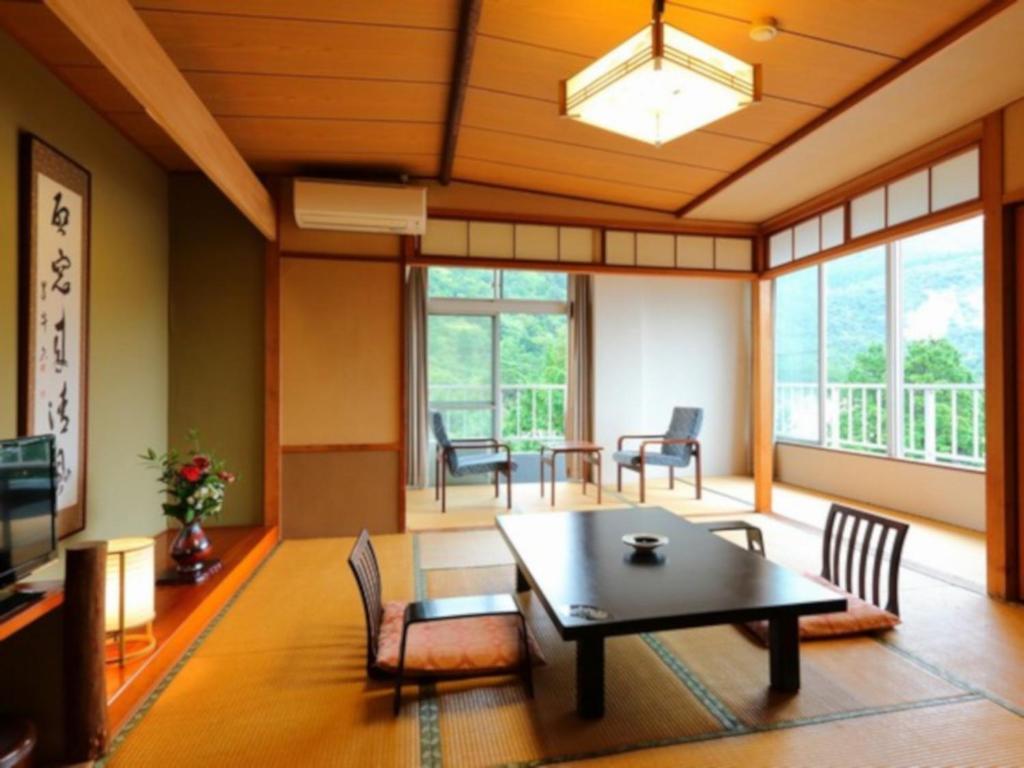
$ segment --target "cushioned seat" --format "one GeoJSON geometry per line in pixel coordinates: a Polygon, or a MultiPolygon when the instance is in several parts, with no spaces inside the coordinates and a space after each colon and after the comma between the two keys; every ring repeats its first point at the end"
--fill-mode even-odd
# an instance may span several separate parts
{"type": "MultiPolygon", "coordinates": [[[[803,616],[799,617],[799,639],[803,641],[840,637],[888,630],[898,625],[901,621],[898,616],[848,593],[821,576],[805,573],[806,577],[845,597],[849,603],[846,611],[826,614],[803,616]]],[[[748,622],[745,628],[764,644],[768,644],[768,621],[748,622]]]]}
{"type": "MultiPolygon", "coordinates": [[[[404,669],[405,676],[434,675],[475,675],[507,671],[514,673],[520,671],[522,656],[521,623],[519,617],[512,615],[494,615],[413,624],[409,626],[404,669]]],[[[376,663],[377,667],[388,673],[398,672],[403,619],[407,602],[388,602],[384,604],[376,663]]],[[[527,628],[531,659],[535,665],[544,663],[540,648],[527,628]]]]}
{"type": "Polygon", "coordinates": [[[668,430],[664,434],[623,435],[618,438],[617,451],[611,455],[617,467],[617,491],[622,491],[622,469],[639,473],[640,502],[644,504],[646,496],[647,467],[652,466],[668,467],[669,490],[674,488],[676,470],[688,467],[692,457],[695,461],[694,485],[697,499],[701,499],[701,450],[698,438],[703,418],[703,412],[701,408],[674,407],[668,430]],[[641,441],[640,450],[625,450],[626,440],[641,441]]]}
{"type": "Polygon", "coordinates": [[[517,465],[512,460],[511,447],[492,438],[487,438],[452,440],[449,436],[441,412],[433,411],[431,424],[437,443],[435,461],[435,498],[441,501],[442,512],[446,512],[447,500],[447,476],[460,477],[472,475],[493,475],[496,498],[499,494],[499,476],[504,475],[507,482],[506,508],[512,510],[512,477],[517,465]],[[482,449],[489,449],[484,453],[477,453],[482,449]]]}
{"type": "MultiPolygon", "coordinates": [[[[504,471],[510,462],[504,453],[485,453],[481,454],[460,455],[457,467],[450,472],[456,476],[460,476],[497,471],[504,471]]],[[[516,463],[512,460],[511,465],[512,470],[516,470],[516,463]]]]}
{"type": "MultiPolygon", "coordinates": [[[[681,467],[685,467],[688,463],[689,455],[685,457],[678,455],[652,451],[645,454],[645,461],[650,465],[681,467]]],[[[639,466],[641,462],[639,451],[617,451],[612,454],[613,459],[616,463],[634,466],[639,466]]]]}

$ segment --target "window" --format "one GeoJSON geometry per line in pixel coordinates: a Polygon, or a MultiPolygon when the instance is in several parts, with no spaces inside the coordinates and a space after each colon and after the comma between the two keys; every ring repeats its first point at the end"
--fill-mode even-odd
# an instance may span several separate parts
{"type": "Polygon", "coordinates": [[[428,274],[428,395],[431,408],[442,411],[453,439],[497,437],[519,451],[539,447],[540,440],[563,437],[567,386],[568,280],[563,272],[501,271],[467,268],[430,268],[428,274]]]}
{"type": "Polygon", "coordinates": [[[981,466],[984,462],[984,362],[982,218],[976,218],[895,242],[899,262],[900,318],[902,357],[903,454],[910,458],[981,466]]]}
{"type": "Polygon", "coordinates": [[[428,298],[480,299],[493,299],[495,295],[495,272],[490,270],[483,270],[463,268],[434,267],[429,269],[428,276],[428,298]]]}
{"type": "Polygon", "coordinates": [[[779,438],[811,442],[829,447],[960,466],[985,466],[984,399],[983,254],[982,220],[979,216],[783,276],[775,280],[776,434],[779,438]]]}
{"type": "Polygon", "coordinates": [[[825,398],[825,444],[834,447],[885,454],[888,446],[887,391],[887,301],[886,250],[884,246],[824,264],[825,367],[827,371],[825,398]]]}
{"type": "Polygon", "coordinates": [[[777,278],[775,286],[776,315],[775,319],[776,431],[778,435],[805,441],[817,442],[819,438],[819,334],[818,330],[819,302],[818,272],[814,269],[806,269],[777,278]]]}

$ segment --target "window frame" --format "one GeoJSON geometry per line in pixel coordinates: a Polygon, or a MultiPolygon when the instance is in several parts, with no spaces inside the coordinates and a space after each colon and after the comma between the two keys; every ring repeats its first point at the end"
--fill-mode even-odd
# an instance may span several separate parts
{"type": "Polygon", "coordinates": [[[427,315],[490,316],[491,324],[491,402],[473,401],[450,401],[439,403],[429,399],[430,383],[428,378],[428,408],[434,410],[439,408],[449,410],[490,408],[492,412],[492,433],[495,440],[501,440],[502,399],[501,387],[500,319],[503,314],[561,315],[571,318],[571,301],[568,294],[568,280],[565,301],[537,299],[507,299],[502,297],[504,270],[468,267],[458,267],[458,269],[478,269],[492,272],[494,276],[492,283],[494,292],[491,298],[477,298],[431,297],[429,288],[430,268],[426,271],[427,315]]]}
{"type": "MultiPolygon", "coordinates": [[[[903,240],[925,232],[936,231],[983,215],[975,214],[953,222],[948,222],[884,242],[885,254],[886,348],[887,445],[885,454],[829,446],[827,440],[827,390],[828,384],[827,283],[824,270],[827,264],[877,248],[879,244],[866,246],[834,258],[806,265],[803,269],[815,271],[817,284],[818,419],[818,438],[814,440],[779,433],[776,419],[772,419],[773,442],[864,456],[977,473],[985,473],[984,461],[980,466],[965,463],[925,459],[907,455],[905,442],[904,371],[904,354],[906,346],[903,329],[903,266],[901,244],[903,240]]],[[[772,315],[773,351],[778,331],[778,278],[801,271],[796,269],[772,277],[772,315]]],[[[772,404],[775,409],[779,384],[777,367],[773,363],[772,404]]]]}

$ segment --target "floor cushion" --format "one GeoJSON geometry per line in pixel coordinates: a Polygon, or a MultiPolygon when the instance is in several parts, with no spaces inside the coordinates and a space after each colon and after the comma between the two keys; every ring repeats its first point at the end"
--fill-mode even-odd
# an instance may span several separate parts
{"type": "MultiPolygon", "coordinates": [[[[465,618],[412,624],[408,630],[404,671],[406,675],[483,674],[518,670],[521,662],[521,624],[518,615],[493,616],[465,618]]],[[[378,646],[377,666],[384,671],[393,673],[398,671],[404,612],[407,602],[386,602],[384,606],[378,646]]],[[[540,649],[527,626],[527,634],[532,661],[536,664],[545,663],[540,649]]]]}
{"type": "MultiPolygon", "coordinates": [[[[799,617],[799,637],[801,641],[823,639],[884,631],[894,627],[900,623],[899,617],[874,605],[846,592],[819,575],[803,574],[808,578],[845,597],[849,603],[845,612],[803,616],[799,617]]],[[[744,628],[763,644],[768,645],[768,620],[745,623],[744,628]]]]}

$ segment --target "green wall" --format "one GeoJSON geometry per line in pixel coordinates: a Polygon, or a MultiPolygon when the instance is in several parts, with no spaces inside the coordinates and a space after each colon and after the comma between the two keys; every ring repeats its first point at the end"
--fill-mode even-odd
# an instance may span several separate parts
{"type": "Polygon", "coordinates": [[[92,178],[92,209],[87,498],[87,530],[81,535],[92,538],[155,533],[164,528],[153,478],[135,458],[146,446],[161,447],[167,444],[168,380],[168,265],[167,174],[4,34],[0,34],[0,160],[0,436],[14,436],[17,428],[17,220],[18,134],[21,129],[37,134],[90,170],[92,178]]]}
{"type": "Polygon", "coordinates": [[[230,470],[238,472],[238,482],[228,490],[223,513],[213,524],[232,525],[262,524],[263,356],[263,278],[265,239],[206,178],[198,174],[172,174],[170,178],[170,443],[183,447],[188,429],[199,429],[203,447],[226,461],[230,470]]]}

